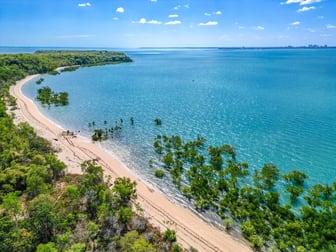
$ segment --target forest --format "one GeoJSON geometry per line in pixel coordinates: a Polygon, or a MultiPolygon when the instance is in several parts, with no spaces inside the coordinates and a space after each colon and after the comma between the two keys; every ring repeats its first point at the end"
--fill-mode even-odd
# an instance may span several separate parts
{"type": "MultiPolygon", "coordinates": [[[[55,60],[44,54],[18,55],[0,55],[0,208],[0,250],[5,252],[22,251],[52,252],[57,251],[71,252],[92,251],[183,251],[176,241],[175,231],[168,229],[164,232],[151,225],[136,201],[137,195],[135,182],[127,178],[118,178],[114,180],[104,177],[103,169],[93,161],[86,161],[82,163],[82,175],[66,174],[66,167],[64,163],[57,159],[56,152],[49,142],[37,136],[33,129],[26,123],[14,124],[13,117],[10,111],[16,107],[15,99],[9,95],[9,86],[29,74],[44,73],[51,71],[60,66],[75,63],[67,60],[68,53],[56,52],[55,60]]],[[[95,52],[84,52],[85,59],[81,59],[80,53],[72,52],[79,62],[89,63],[88,56],[92,54],[95,63],[106,63],[105,59],[97,60],[95,52]]],[[[121,54],[112,54],[117,56],[127,61],[126,57],[121,54]]],[[[115,63],[117,58],[106,57],[115,63]]]]}
{"type": "Polygon", "coordinates": [[[238,161],[234,147],[227,144],[218,147],[205,144],[207,140],[200,136],[195,140],[186,142],[179,136],[158,135],[154,140],[153,147],[157,155],[157,160],[149,160],[149,166],[153,168],[155,176],[162,178],[168,175],[172,182],[195,207],[198,211],[211,210],[217,213],[223,220],[223,224],[228,231],[233,228],[238,228],[246,239],[250,241],[255,250],[270,251],[336,251],[336,181],[331,184],[318,184],[308,187],[305,182],[308,177],[304,172],[294,170],[286,174],[281,174],[279,169],[272,163],[265,164],[261,169],[251,172],[247,163],[238,161]],[[280,199],[280,193],[288,196],[288,202],[280,199]]]}
{"type": "Polygon", "coordinates": [[[0,54],[0,85],[9,84],[15,84],[15,81],[22,79],[27,75],[49,73],[54,73],[55,69],[59,67],[89,66],[108,64],[124,63],[133,61],[128,56],[123,53],[118,52],[102,51],[50,51],[47,50],[43,51],[37,51],[32,54],[0,54]]]}

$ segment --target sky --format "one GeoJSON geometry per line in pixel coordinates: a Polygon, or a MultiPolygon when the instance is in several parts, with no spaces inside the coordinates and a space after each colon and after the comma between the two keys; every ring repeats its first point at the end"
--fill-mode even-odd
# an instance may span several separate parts
{"type": "Polygon", "coordinates": [[[336,0],[56,0],[0,0],[0,46],[52,46],[134,48],[141,47],[217,47],[282,46],[304,46],[310,44],[336,46],[336,0]]]}

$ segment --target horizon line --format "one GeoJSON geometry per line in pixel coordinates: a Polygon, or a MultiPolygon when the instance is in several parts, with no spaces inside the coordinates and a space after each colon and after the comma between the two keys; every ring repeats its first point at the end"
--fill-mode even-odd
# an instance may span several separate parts
{"type": "Polygon", "coordinates": [[[102,46],[49,46],[47,45],[43,46],[21,45],[23,46],[17,45],[13,46],[5,45],[0,45],[0,48],[84,48],[97,48],[124,49],[302,49],[322,49],[327,48],[329,49],[336,48],[336,45],[326,45],[308,44],[310,45],[291,46],[293,45],[281,46],[151,46],[129,47],[124,47],[102,46]]]}

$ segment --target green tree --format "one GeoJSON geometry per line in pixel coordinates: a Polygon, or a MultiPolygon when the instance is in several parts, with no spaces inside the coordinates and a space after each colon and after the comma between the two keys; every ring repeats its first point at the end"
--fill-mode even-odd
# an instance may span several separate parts
{"type": "Polygon", "coordinates": [[[162,120],[158,118],[157,117],[154,121],[157,126],[162,125],[162,120]]]}
{"type": "Polygon", "coordinates": [[[17,193],[13,192],[11,192],[2,197],[2,201],[1,208],[3,208],[14,220],[16,228],[18,228],[18,218],[22,210],[22,209],[19,202],[19,198],[17,197],[17,193]]]}
{"type": "Polygon", "coordinates": [[[43,244],[39,244],[37,247],[37,248],[36,252],[56,252],[58,251],[54,243],[52,242],[48,242],[50,243],[43,244]]]}
{"type": "Polygon", "coordinates": [[[136,183],[135,181],[131,181],[130,178],[123,177],[121,178],[116,178],[112,189],[114,196],[118,203],[122,206],[129,206],[131,201],[136,199],[137,196],[136,191],[136,183]]]}
{"type": "Polygon", "coordinates": [[[159,178],[162,178],[166,175],[165,174],[164,170],[160,169],[157,169],[156,168],[155,173],[154,175],[159,178]]]}
{"type": "Polygon", "coordinates": [[[252,235],[256,235],[256,231],[251,221],[243,221],[241,225],[242,232],[244,236],[248,238],[252,236],[252,235]]]}
{"type": "Polygon", "coordinates": [[[176,234],[175,230],[167,229],[164,233],[164,237],[167,241],[171,242],[175,242],[176,240],[176,234]]]}
{"type": "Polygon", "coordinates": [[[29,203],[28,210],[29,217],[28,222],[28,227],[35,235],[37,243],[45,243],[49,242],[54,235],[57,228],[58,222],[58,218],[55,212],[53,199],[50,196],[41,194],[35,198],[29,203]]]}
{"type": "Polygon", "coordinates": [[[266,164],[262,167],[261,174],[260,178],[262,182],[264,188],[269,189],[273,188],[276,182],[279,178],[280,171],[279,170],[276,166],[270,163],[268,164],[266,164]]]}
{"type": "Polygon", "coordinates": [[[287,183],[299,186],[303,186],[305,179],[309,178],[308,177],[305,173],[302,172],[297,170],[293,170],[287,174],[282,175],[283,178],[287,183]]]}
{"type": "Polygon", "coordinates": [[[34,197],[40,194],[44,194],[50,192],[51,186],[51,181],[52,179],[50,175],[47,170],[46,166],[35,165],[31,165],[27,175],[27,191],[32,199],[34,197]]]}
{"type": "Polygon", "coordinates": [[[298,197],[302,194],[304,190],[302,186],[301,186],[290,185],[286,187],[286,191],[290,194],[290,199],[292,203],[295,202],[295,201],[297,198],[298,197]]]}

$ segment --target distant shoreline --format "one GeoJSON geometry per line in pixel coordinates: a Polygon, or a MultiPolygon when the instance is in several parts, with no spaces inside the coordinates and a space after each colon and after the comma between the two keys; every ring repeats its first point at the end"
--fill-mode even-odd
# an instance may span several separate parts
{"type": "Polygon", "coordinates": [[[0,46],[0,54],[6,54],[29,53],[33,53],[37,50],[74,50],[78,51],[91,50],[96,50],[119,51],[146,50],[293,50],[297,49],[312,50],[316,50],[336,49],[336,45],[329,46],[327,45],[319,45],[297,46],[292,46],[287,46],[231,46],[225,47],[227,46],[199,47],[139,47],[122,48],[104,47],[70,47],[48,46],[0,46]],[[3,51],[3,49],[16,49],[18,50],[8,51],[3,51]],[[20,50],[17,49],[31,49],[32,50],[20,50]]]}
{"type": "Polygon", "coordinates": [[[159,227],[163,230],[167,228],[172,228],[176,230],[179,244],[180,243],[186,248],[193,247],[201,251],[251,251],[251,249],[240,241],[235,239],[224,232],[217,229],[204,222],[189,210],[176,205],[171,202],[164,196],[151,188],[130,172],[127,169],[120,161],[114,158],[96,144],[79,136],[67,135],[62,134],[65,130],[41,114],[36,105],[32,100],[23,95],[21,88],[25,83],[40,75],[31,75],[17,82],[16,86],[11,86],[10,92],[17,100],[18,109],[15,112],[16,123],[25,121],[31,125],[40,136],[50,141],[58,151],[57,156],[67,165],[69,173],[81,173],[80,164],[85,160],[96,160],[98,164],[103,167],[105,174],[113,178],[120,177],[128,177],[137,182],[138,201],[152,224],[159,227]]]}

